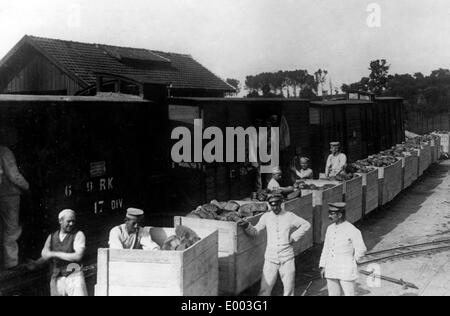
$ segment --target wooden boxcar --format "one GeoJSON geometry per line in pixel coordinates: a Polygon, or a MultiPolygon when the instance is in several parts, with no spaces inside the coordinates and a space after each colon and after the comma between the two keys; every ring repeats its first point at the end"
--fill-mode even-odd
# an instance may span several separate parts
{"type": "Polygon", "coordinates": [[[167,111],[165,106],[143,100],[138,97],[112,95],[91,97],[23,96],[9,96],[0,96],[0,123],[2,131],[1,143],[10,147],[15,154],[19,167],[31,186],[31,194],[22,196],[21,221],[24,229],[20,242],[21,256],[37,258],[48,233],[57,228],[57,215],[62,209],[69,208],[76,210],[79,215],[79,227],[87,234],[88,249],[93,251],[87,255],[94,257],[98,247],[107,246],[108,231],[112,226],[122,222],[125,208],[132,206],[144,208],[148,214],[165,211],[167,202],[166,193],[168,185],[167,174],[167,111]]]}
{"type": "MultiPolygon", "coordinates": [[[[239,127],[245,128],[262,125],[276,115],[279,124],[283,116],[285,118],[289,129],[289,146],[285,148],[280,148],[280,163],[287,176],[289,172],[289,165],[295,155],[301,155],[310,156],[309,121],[309,101],[300,99],[250,99],[196,98],[172,98],[168,100],[171,129],[182,126],[193,130],[194,119],[203,119],[203,129],[210,127],[217,127],[221,129],[225,138],[225,128],[230,127],[234,128],[239,127]]],[[[220,201],[237,200],[249,197],[256,189],[256,168],[250,163],[172,163],[172,176],[175,180],[177,186],[173,188],[184,207],[182,211],[186,212],[187,207],[194,208],[201,204],[216,199],[220,201]]],[[[263,187],[266,181],[268,176],[263,175],[263,187]]],[[[209,141],[204,141],[204,145],[209,141]]]]}

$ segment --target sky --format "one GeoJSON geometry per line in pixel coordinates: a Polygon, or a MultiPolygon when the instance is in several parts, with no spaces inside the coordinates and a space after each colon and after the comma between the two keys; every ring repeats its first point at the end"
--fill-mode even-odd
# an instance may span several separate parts
{"type": "Polygon", "coordinates": [[[450,0],[226,0],[0,0],[0,59],[26,34],[59,39],[134,47],[189,54],[221,78],[235,78],[244,83],[246,76],[269,71],[306,69],[312,74],[319,68],[327,70],[334,86],[359,81],[361,77],[369,74],[369,61],[377,59],[387,59],[391,66],[391,73],[411,73],[420,72],[427,74],[437,68],[450,68],[450,0]],[[368,18],[380,17],[378,27],[369,27],[368,18]],[[376,4],[380,11],[367,11],[370,4],[376,4]]]}

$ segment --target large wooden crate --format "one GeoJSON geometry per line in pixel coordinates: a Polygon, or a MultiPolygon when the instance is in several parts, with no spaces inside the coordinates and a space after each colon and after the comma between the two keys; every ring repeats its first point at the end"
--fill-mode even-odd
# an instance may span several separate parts
{"type": "Polygon", "coordinates": [[[370,172],[358,174],[362,179],[362,190],[363,194],[362,205],[362,212],[363,216],[367,215],[378,208],[379,204],[379,179],[378,170],[374,170],[370,172]]]}
{"type": "MultiPolygon", "coordinates": [[[[211,229],[196,229],[195,231],[202,239],[190,248],[184,251],[151,251],[129,250],[98,249],[98,264],[97,283],[95,291],[96,296],[217,296],[219,279],[218,266],[218,231],[211,229]]],[[[175,234],[175,228],[152,228],[149,229],[153,240],[161,246],[168,237],[175,234]]]]}
{"type": "MultiPolygon", "coordinates": [[[[206,227],[211,228],[218,229],[219,233],[219,293],[223,295],[237,295],[255,284],[261,279],[265,253],[267,244],[267,235],[264,231],[257,237],[248,236],[243,229],[239,227],[236,223],[185,217],[175,217],[175,225],[183,225],[195,230],[206,227]]],[[[306,195],[301,198],[296,199],[283,203],[283,207],[286,211],[293,212],[313,224],[312,203],[312,195],[306,195]]],[[[313,243],[313,232],[311,229],[305,237],[294,246],[296,255],[310,248],[313,243]]],[[[262,216],[262,214],[248,219],[252,225],[256,225],[262,216]]]]}
{"type": "Polygon", "coordinates": [[[379,205],[382,206],[393,200],[402,190],[402,178],[403,174],[402,169],[402,161],[400,160],[390,166],[378,168],[379,182],[379,205]]]}
{"type": "Polygon", "coordinates": [[[418,170],[419,158],[417,152],[414,151],[409,154],[411,155],[402,158],[403,177],[403,181],[402,190],[403,190],[409,187],[417,180],[418,176],[418,170]]]}
{"type": "Polygon", "coordinates": [[[324,242],[325,238],[326,231],[330,223],[328,217],[328,213],[329,207],[328,203],[339,202],[343,202],[344,185],[341,183],[332,188],[325,190],[302,190],[302,195],[312,194],[313,198],[313,219],[314,243],[320,243],[324,242]]]}
{"type": "Polygon", "coordinates": [[[358,176],[353,179],[349,181],[345,181],[342,186],[344,186],[343,191],[344,196],[343,199],[346,204],[346,217],[349,222],[354,223],[360,220],[363,215],[362,211],[363,193],[362,177],[358,176]]]}

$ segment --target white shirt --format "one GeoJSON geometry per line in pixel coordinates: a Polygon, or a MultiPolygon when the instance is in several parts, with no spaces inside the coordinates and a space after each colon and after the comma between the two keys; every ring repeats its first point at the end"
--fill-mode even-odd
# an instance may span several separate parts
{"type": "Polygon", "coordinates": [[[344,281],[355,281],[358,277],[357,263],[365,254],[367,249],[362,238],[361,232],[349,222],[346,221],[338,225],[334,224],[329,226],[326,233],[325,242],[320,261],[320,267],[325,269],[325,277],[328,279],[336,279],[344,281]]]}
{"type": "Polygon", "coordinates": [[[143,250],[159,250],[160,246],[154,242],[151,238],[150,233],[150,227],[141,228],[140,227],[138,237],[136,233],[130,234],[127,233],[125,224],[121,225],[113,228],[110,233],[109,240],[109,247],[112,249],[132,249],[136,242],[136,238],[138,238],[138,243],[142,246],[143,250]]]}
{"type": "MultiPolygon", "coordinates": [[[[79,230],[75,236],[73,248],[74,248],[75,252],[77,252],[81,251],[86,248],[86,238],[83,232],[80,231],[79,230]]],[[[59,238],[60,242],[63,242],[65,238],[66,238],[68,234],[65,234],[61,232],[59,234],[59,238]]]]}
{"type": "Polygon", "coordinates": [[[296,170],[296,175],[301,179],[313,179],[313,171],[309,168],[305,170],[301,169],[300,171],[296,170]]]}
{"type": "Polygon", "coordinates": [[[333,177],[337,176],[339,173],[343,171],[345,166],[347,163],[347,158],[345,154],[341,153],[340,153],[336,155],[331,154],[328,158],[325,171],[326,175],[333,177]]]}
{"type": "Polygon", "coordinates": [[[282,264],[295,258],[294,249],[291,243],[291,238],[297,243],[306,233],[311,227],[310,223],[295,214],[291,212],[287,212],[283,210],[278,216],[273,212],[265,213],[255,227],[249,226],[246,231],[250,236],[257,236],[265,229],[267,229],[267,247],[265,255],[265,259],[277,264],[282,264]]]}
{"type": "Polygon", "coordinates": [[[281,187],[279,183],[275,179],[271,179],[269,183],[268,182],[268,186],[267,189],[271,191],[272,191],[281,187]]]}

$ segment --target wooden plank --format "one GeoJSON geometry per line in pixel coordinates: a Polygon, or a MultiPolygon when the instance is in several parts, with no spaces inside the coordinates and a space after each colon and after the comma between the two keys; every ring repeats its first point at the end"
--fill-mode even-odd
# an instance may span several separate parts
{"type": "Polygon", "coordinates": [[[135,296],[139,297],[162,296],[182,296],[182,292],[180,288],[170,287],[172,288],[143,287],[119,286],[112,285],[110,288],[110,296],[125,297],[135,297],[135,296]]]}
{"type": "Polygon", "coordinates": [[[378,174],[378,170],[374,170],[370,172],[358,174],[362,177],[363,195],[363,209],[362,211],[363,215],[367,215],[379,207],[379,189],[378,174]]]}
{"type": "Polygon", "coordinates": [[[236,258],[235,281],[236,287],[234,292],[237,294],[242,292],[256,283],[261,279],[264,262],[265,261],[264,257],[266,249],[266,244],[261,244],[256,247],[240,253],[236,253],[236,258]]]}
{"type": "Polygon", "coordinates": [[[109,273],[109,250],[107,249],[99,249],[98,252],[97,275],[97,282],[98,288],[96,287],[95,291],[95,295],[98,296],[108,296],[108,287],[109,281],[108,277],[109,273]]]}
{"type": "Polygon", "coordinates": [[[344,202],[346,202],[346,214],[347,220],[351,223],[355,223],[362,218],[363,189],[362,182],[362,177],[358,176],[357,177],[349,181],[344,182],[344,202]]]}
{"type": "Polygon", "coordinates": [[[339,202],[343,202],[343,184],[339,184],[334,187],[323,191],[321,190],[302,190],[302,195],[313,194],[313,223],[314,243],[322,243],[326,234],[326,230],[329,225],[328,212],[329,208],[328,203],[339,202]]]}
{"type": "Polygon", "coordinates": [[[390,166],[386,167],[382,167],[378,168],[379,174],[379,183],[380,187],[379,196],[379,205],[382,206],[393,200],[401,191],[402,179],[402,161],[400,160],[394,164],[390,166]]]}
{"type": "Polygon", "coordinates": [[[183,295],[199,295],[210,292],[209,296],[216,296],[218,293],[218,286],[215,288],[209,287],[213,284],[218,284],[218,251],[217,237],[215,235],[216,243],[200,255],[201,260],[195,260],[189,263],[183,265],[183,295]],[[204,283],[205,279],[215,279],[217,282],[209,283],[204,283]],[[208,286],[205,290],[201,287],[208,286]]]}
{"type": "Polygon", "coordinates": [[[418,170],[418,157],[416,153],[415,152],[410,155],[412,156],[407,156],[402,158],[403,174],[403,184],[402,189],[405,189],[411,186],[418,176],[417,174],[418,170]]]}

